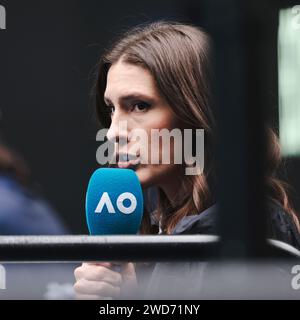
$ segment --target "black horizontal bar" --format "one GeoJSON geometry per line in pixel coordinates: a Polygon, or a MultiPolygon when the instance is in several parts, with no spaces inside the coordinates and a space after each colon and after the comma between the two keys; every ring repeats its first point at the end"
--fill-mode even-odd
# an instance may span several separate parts
{"type": "Polygon", "coordinates": [[[0,261],[87,261],[167,261],[198,260],[207,259],[217,255],[216,251],[218,246],[218,237],[214,236],[199,235],[175,236],[145,236],[127,235],[117,236],[112,236],[0,236],[0,261]]]}
{"type": "MultiPolygon", "coordinates": [[[[124,236],[0,236],[0,262],[43,262],[50,261],[54,262],[97,261],[184,261],[202,261],[210,259],[217,258],[219,247],[219,237],[208,235],[193,235],[171,236],[161,235],[149,236],[128,235],[124,236]]],[[[277,258],[300,258],[300,252],[292,247],[279,241],[268,240],[269,253],[268,257],[277,258]]]]}

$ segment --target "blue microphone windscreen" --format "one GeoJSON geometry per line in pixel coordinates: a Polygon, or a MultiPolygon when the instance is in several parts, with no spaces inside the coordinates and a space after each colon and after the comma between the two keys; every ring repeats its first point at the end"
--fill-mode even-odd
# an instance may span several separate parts
{"type": "Polygon", "coordinates": [[[86,196],[86,221],[91,235],[113,235],[136,234],[140,228],[143,212],[143,195],[141,186],[138,178],[135,172],[130,169],[108,168],[102,168],[96,170],[91,177],[88,186],[86,196]]]}

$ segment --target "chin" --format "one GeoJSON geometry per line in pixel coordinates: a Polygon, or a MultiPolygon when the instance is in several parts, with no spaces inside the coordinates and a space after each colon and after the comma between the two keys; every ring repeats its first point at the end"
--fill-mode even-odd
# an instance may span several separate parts
{"type": "Polygon", "coordinates": [[[145,189],[155,185],[155,178],[151,172],[151,169],[146,167],[139,167],[135,171],[141,184],[143,189],[145,189]]]}
{"type": "Polygon", "coordinates": [[[138,177],[143,189],[145,189],[153,186],[157,186],[164,185],[170,181],[170,177],[173,177],[178,175],[178,166],[176,165],[145,165],[143,166],[139,166],[135,171],[138,177]]]}

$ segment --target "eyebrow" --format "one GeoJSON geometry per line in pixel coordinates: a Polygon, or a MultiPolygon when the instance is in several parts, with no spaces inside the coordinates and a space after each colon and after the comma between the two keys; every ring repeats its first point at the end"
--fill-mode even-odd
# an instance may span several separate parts
{"type": "MultiPolygon", "coordinates": [[[[149,100],[149,101],[153,101],[153,99],[152,97],[145,94],[139,93],[131,93],[119,97],[119,101],[122,101],[123,103],[127,103],[126,102],[138,99],[149,100]]],[[[106,104],[112,104],[112,102],[109,97],[105,97],[104,95],[104,100],[106,104]]]]}

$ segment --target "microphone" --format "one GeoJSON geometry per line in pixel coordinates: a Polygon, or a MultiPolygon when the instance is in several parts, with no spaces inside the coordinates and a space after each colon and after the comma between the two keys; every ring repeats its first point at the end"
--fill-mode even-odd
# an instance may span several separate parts
{"type": "Polygon", "coordinates": [[[96,170],[92,175],[89,182],[86,195],[86,219],[89,231],[91,235],[120,235],[137,234],[141,223],[143,212],[143,195],[140,183],[135,171],[130,169],[116,168],[102,168],[96,170]]]}
{"type": "MultiPolygon", "coordinates": [[[[109,168],[102,168],[96,170],[92,175],[89,182],[86,195],[86,219],[89,231],[91,235],[120,235],[137,234],[141,223],[143,212],[143,195],[141,186],[138,178],[135,172],[131,169],[109,168]]],[[[112,269],[117,272],[122,272],[122,265],[114,262],[112,269]]]]}

